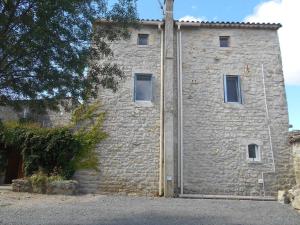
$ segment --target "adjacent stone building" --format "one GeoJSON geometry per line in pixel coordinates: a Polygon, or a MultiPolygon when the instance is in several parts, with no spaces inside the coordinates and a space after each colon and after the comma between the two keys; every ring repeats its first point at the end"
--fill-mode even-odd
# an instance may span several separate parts
{"type": "MultiPolygon", "coordinates": [[[[116,93],[102,88],[99,92],[99,97],[107,114],[107,118],[104,125],[109,137],[97,147],[99,157],[99,171],[78,171],[74,176],[79,182],[81,192],[105,193],[109,192],[136,193],[145,195],[186,196],[218,197],[222,196],[249,197],[261,197],[276,196],[278,190],[291,187],[295,183],[293,166],[292,149],[288,142],[288,114],[280,50],[277,32],[281,25],[277,24],[173,21],[173,0],[165,0],[165,17],[163,21],[141,20],[139,29],[131,29],[131,39],[110,43],[114,53],[114,59],[124,70],[126,77],[122,80],[116,93]]],[[[95,33],[102,22],[95,23],[95,33]]]]}

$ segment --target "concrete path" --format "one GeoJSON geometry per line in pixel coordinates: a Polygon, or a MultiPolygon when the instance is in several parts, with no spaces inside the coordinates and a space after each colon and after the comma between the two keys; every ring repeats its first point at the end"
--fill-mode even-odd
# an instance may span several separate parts
{"type": "Polygon", "coordinates": [[[118,224],[127,225],[195,225],[199,224],[204,225],[300,225],[300,213],[295,211],[288,205],[283,205],[275,202],[225,200],[177,199],[152,198],[138,197],[130,197],[91,195],[73,197],[59,196],[50,196],[26,194],[16,194],[8,191],[4,192],[0,192],[0,224],[24,224],[28,225],[47,224],[52,225],[57,224],[72,225],[76,224],[93,225],[114,225],[118,224]]]}

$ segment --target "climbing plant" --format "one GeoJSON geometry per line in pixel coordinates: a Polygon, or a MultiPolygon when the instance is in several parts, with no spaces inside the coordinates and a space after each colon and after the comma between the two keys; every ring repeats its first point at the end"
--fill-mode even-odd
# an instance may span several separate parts
{"type": "Polygon", "coordinates": [[[27,176],[32,174],[40,169],[44,170],[48,174],[52,173],[56,169],[58,169],[60,174],[68,179],[74,174],[74,169],[71,163],[70,163],[75,155],[81,150],[81,144],[73,135],[69,129],[63,127],[61,128],[46,128],[40,127],[38,124],[28,123],[8,122],[10,123],[4,123],[4,127],[0,133],[1,141],[6,147],[5,149],[16,149],[22,154],[24,165],[24,171],[27,176]]]}
{"type": "Polygon", "coordinates": [[[26,176],[32,175],[35,172],[41,170],[49,175],[55,173],[68,179],[73,175],[76,170],[81,169],[98,169],[98,158],[95,149],[98,143],[108,136],[102,129],[105,113],[99,110],[102,105],[98,102],[92,104],[82,104],[73,112],[71,123],[63,127],[49,128],[41,127],[40,124],[29,122],[5,122],[0,124],[0,143],[3,147],[0,151],[0,169],[6,166],[9,146],[17,150],[22,154],[24,163],[24,171],[26,176]]]}
{"type": "Polygon", "coordinates": [[[73,113],[71,121],[72,122],[72,126],[75,131],[74,136],[81,144],[81,150],[75,156],[73,161],[75,169],[93,169],[98,170],[98,157],[96,153],[96,147],[98,143],[99,143],[107,137],[107,133],[103,132],[103,124],[105,117],[105,112],[101,111],[99,113],[99,109],[101,109],[101,102],[96,102],[92,104],[84,104],[79,106],[73,113]]]}

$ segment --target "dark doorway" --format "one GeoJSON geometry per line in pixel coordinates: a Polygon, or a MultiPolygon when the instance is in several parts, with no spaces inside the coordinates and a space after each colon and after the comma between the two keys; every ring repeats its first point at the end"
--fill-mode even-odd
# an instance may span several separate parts
{"type": "Polygon", "coordinates": [[[5,180],[5,184],[9,184],[12,183],[12,180],[24,177],[23,168],[23,162],[21,154],[17,151],[13,149],[10,149],[8,156],[8,162],[6,170],[5,180]]]}

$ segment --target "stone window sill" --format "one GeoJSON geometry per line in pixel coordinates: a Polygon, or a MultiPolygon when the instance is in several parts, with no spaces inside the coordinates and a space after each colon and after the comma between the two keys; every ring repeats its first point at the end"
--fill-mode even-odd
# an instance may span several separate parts
{"type": "Polygon", "coordinates": [[[135,101],[135,105],[139,107],[153,107],[153,105],[154,107],[153,102],[149,101],[135,101]]]}
{"type": "Polygon", "coordinates": [[[149,43],[148,45],[136,45],[140,48],[149,48],[150,47],[149,43]]]}
{"type": "Polygon", "coordinates": [[[224,102],[225,106],[229,108],[243,108],[244,106],[244,104],[239,102],[224,102]]]}
{"type": "Polygon", "coordinates": [[[258,164],[262,164],[262,162],[260,161],[252,161],[248,160],[247,163],[250,164],[254,164],[252,165],[258,164]]]}

